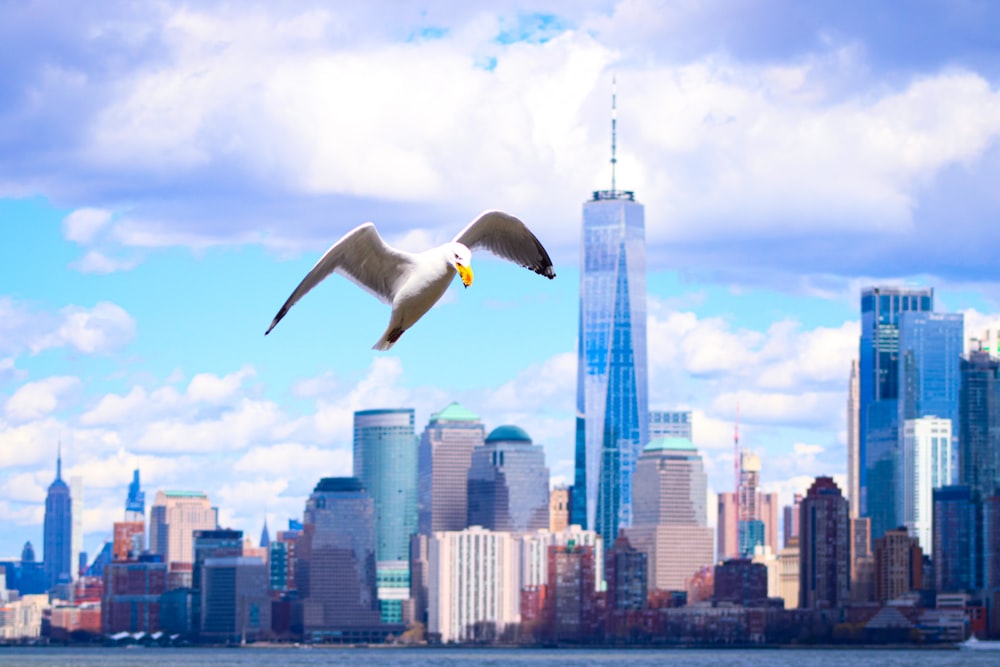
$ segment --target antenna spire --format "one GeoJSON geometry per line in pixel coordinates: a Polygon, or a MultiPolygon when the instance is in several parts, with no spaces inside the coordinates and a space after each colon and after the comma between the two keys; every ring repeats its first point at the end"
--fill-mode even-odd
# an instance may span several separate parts
{"type": "Polygon", "coordinates": [[[613,75],[612,86],[611,125],[611,192],[613,196],[616,191],[616,99],[616,79],[613,75]]]}
{"type": "Polygon", "coordinates": [[[57,480],[61,479],[61,437],[59,440],[57,452],[57,480]]]}

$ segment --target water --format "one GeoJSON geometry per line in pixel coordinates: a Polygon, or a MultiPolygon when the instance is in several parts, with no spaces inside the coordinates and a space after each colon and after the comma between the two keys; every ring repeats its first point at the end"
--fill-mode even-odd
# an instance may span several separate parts
{"type": "Polygon", "coordinates": [[[475,649],[317,648],[308,649],[282,648],[203,649],[193,648],[0,648],[0,667],[120,667],[146,665],[169,667],[295,667],[364,665],[374,667],[600,667],[611,666],[634,667],[682,666],[709,667],[904,667],[960,667],[996,666],[1000,657],[997,652],[975,652],[952,650],[873,650],[763,649],[741,650],[665,649],[604,650],[600,649],[475,649]]]}

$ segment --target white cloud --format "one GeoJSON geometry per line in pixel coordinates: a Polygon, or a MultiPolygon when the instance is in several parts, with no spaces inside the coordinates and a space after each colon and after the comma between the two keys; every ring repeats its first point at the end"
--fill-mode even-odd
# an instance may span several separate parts
{"type": "Polygon", "coordinates": [[[8,399],[5,405],[5,411],[8,417],[16,422],[23,422],[40,419],[47,416],[56,410],[63,396],[79,387],[80,383],[79,378],[68,376],[57,376],[24,384],[8,399]]]}
{"type": "Polygon", "coordinates": [[[252,377],[256,374],[253,368],[245,367],[239,371],[222,377],[209,373],[200,373],[194,376],[187,387],[186,396],[190,401],[202,402],[215,405],[225,403],[236,394],[243,384],[244,380],[252,377]]]}
{"type": "Polygon", "coordinates": [[[29,343],[32,351],[36,353],[46,349],[67,346],[84,353],[105,353],[121,347],[130,342],[135,337],[135,321],[126,311],[116,304],[108,302],[98,302],[92,310],[76,306],[69,306],[61,310],[62,321],[58,328],[29,343]]]}
{"type": "Polygon", "coordinates": [[[91,249],[82,257],[70,264],[70,267],[82,273],[105,274],[130,270],[139,264],[137,260],[129,260],[113,258],[101,251],[96,249],[91,249]]]}
{"type": "Polygon", "coordinates": [[[93,241],[98,232],[106,226],[111,220],[112,216],[110,212],[106,210],[93,208],[81,208],[70,213],[63,221],[63,232],[66,239],[82,244],[87,244],[93,241]]]}

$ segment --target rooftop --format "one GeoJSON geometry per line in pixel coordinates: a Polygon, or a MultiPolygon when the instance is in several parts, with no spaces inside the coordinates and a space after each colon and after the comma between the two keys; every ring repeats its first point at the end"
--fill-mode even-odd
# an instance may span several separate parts
{"type": "Polygon", "coordinates": [[[479,421],[480,417],[471,411],[456,402],[453,402],[439,412],[432,414],[431,421],[479,421]]]}
{"type": "Polygon", "coordinates": [[[200,491],[167,490],[164,494],[168,497],[183,497],[202,498],[207,497],[205,493],[200,491]]]}
{"type": "Polygon", "coordinates": [[[645,446],[643,451],[651,452],[651,451],[674,450],[679,450],[693,452],[697,452],[696,448],[689,439],[681,437],[664,437],[658,438],[651,441],[645,446]]]}
{"type": "Polygon", "coordinates": [[[327,492],[325,493],[342,492],[355,492],[364,491],[365,488],[360,480],[354,477],[329,477],[321,479],[314,489],[314,493],[327,492]]]}
{"type": "Polygon", "coordinates": [[[495,442],[509,442],[514,441],[519,442],[532,443],[530,436],[520,427],[513,425],[502,425],[489,433],[485,440],[486,443],[495,442]]]}

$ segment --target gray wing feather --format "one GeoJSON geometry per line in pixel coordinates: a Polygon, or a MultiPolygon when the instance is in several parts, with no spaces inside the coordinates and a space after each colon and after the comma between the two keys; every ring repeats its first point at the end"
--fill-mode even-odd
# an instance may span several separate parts
{"type": "Polygon", "coordinates": [[[362,225],[349,232],[332,246],[326,252],[295,289],[278,312],[265,334],[272,330],[294,304],[330,274],[335,272],[345,276],[384,302],[391,303],[401,283],[401,279],[412,264],[410,255],[390,247],[383,240],[371,222],[362,225]]]}
{"type": "Polygon", "coordinates": [[[550,258],[546,250],[535,236],[522,221],[512,215],[499,211],[486,211],[459,233],[454,240],[467,246],[471,250],[482,248],[494,254],[551,279],[555,277],[555,272],[550,258]]]}

